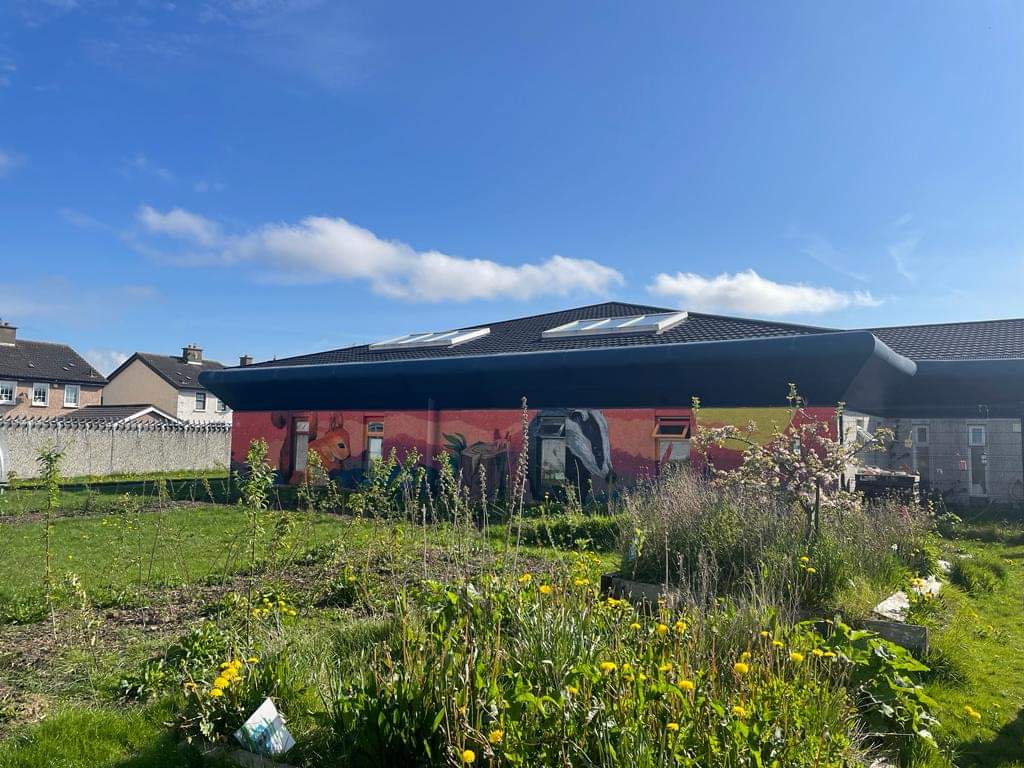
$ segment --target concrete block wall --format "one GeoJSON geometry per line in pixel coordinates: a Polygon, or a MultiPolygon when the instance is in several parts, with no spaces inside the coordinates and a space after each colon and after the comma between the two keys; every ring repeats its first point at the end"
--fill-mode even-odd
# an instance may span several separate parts
{"type": "Polygon", "coordinates": [[[38,477],[39,469],[36,459],[39,449],[54,445],[65,453],[60,473],[65,477],[186,470],[209,470],[228,467],[230,448],[230,426],[221,424],[188,425],[138,424],[117,425],[74,422],[58,419],[0,419],[0,462],[4,481],[12,471],[20,478],[38,477]]]}

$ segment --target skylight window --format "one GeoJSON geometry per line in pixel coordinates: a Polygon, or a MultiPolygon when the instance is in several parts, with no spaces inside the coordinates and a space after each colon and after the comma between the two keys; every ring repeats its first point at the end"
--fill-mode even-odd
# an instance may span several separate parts
{"type": "Polygon", "coordinates": [[[414,333],[375,343],[369,345],[370,350],[393,350],[432,347],[452,347],[488,335],[490,328],[480,328],[440,332],[414,333]]]}
{"type": "Polygon", "coordinates": [[[559,338],[595,335],[633,333],[645,333],[660,334],[686,319],[688,313],[684,312],[664,313],[624,317],[577,320],[542,332],[542,338],[559,338]]]}

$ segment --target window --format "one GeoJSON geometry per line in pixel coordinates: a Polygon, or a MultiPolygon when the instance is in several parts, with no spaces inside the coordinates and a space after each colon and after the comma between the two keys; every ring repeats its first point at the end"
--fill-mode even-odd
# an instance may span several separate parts
{"type": "Polygon", "coordinates": [[[71,408],[76,408],[79,406],[80,398],[80,385],[65,385],[64,392],[64,407],[71,408]]]}
{"type": "Polygon", "coordinates": [[[930,486],[930,463],[929,426],[922,424],[913,426],[912,433],[912,456],[914,469],[919,476],[921,485],[926,488],[930,486]]]}
{"type": "Polygon", "coordinates": [[[987,486],[987,470],[986,427],[982,425],[968,425],[969,464],[970,496],[982,497],[988,495],[987,486]]]}
{"type": "Polygon", "coordinates": [[[980,425],[973,425],[969,427],[969,445],[973,447],[976,446],[984,446],[986,443],[985,427],[980,425]]]}
{"type": "Polygon", "coordinates": [[[690,462],[690,426],[689,419],[682,417],[658,417],[653,435],[656,440],[658,464],[662,467],[686,464],[690,462]]]}
{"type": "Polygon", "coordinates": [[[365,459],[368,468],[372,463],[382,460],[383,454],[384,426],[383,422],[375,421],[367,422],[367,433],[365,459]]]}
{"type": "Polygon", "coordinates": [[[594,335],[631,333],[645,333],[659,334],[673,327],[687,318],[687,312],[675,312],[612,318],[602,318],[578,320],[546,330],[542,333],[542,338],[558,338],[594,335]]]}
{"type": "Polygon", "coordinates": [[[205,392],[195,392],[195,411],[206,411],[206,398],[207,396],[205,392]]]}
{"type": "Polygon", "coordinates": [[[32,402],[32,406],[48,406],[49,389],[49,385],[46,383],[33,383],[32,402]]]}
{"type": "Polygon", "coordinates": [[[15,402],[16,394],[16,382],[12,381],[0,381],[0,404],[10,404],[15,402]]]}
{"type": "Polygon", "coordinates": [[[481,328],[449,331],[443,332],[424,332],[408,334],[368,345],[370,350],[386,350],[431,347],[452,347],[488,335],[491,329],[481,328]]]}
{"type": "Polygon", "coordinates": [[[221,399],[217,398],[216,401],[216,411],[219,413],[224,413],[228,410],[226,405],[221,399]]]}

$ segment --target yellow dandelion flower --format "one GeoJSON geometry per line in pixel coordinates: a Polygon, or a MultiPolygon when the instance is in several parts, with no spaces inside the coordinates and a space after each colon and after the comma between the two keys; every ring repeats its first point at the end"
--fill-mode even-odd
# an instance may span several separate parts
{"type": "Polygon", "coordinates": [[[667,662],[659,665],[658,671],[664,673],[672,670],[672,664],[667,662]]]}
{"type": "Polygon", "coordinates": [[[965,705],[964,710],[967,715],[971,718],[976,721],[980,721],[982,717],[981,713],[976,710],[970,705],[965,705]]]}
{"type": "Polygon", "coordinates": [[[223,689],[228,687],[230,683],[228,679],[224,676],[220,676],[215,679],[213,683],[213,687],[223,689]]]}
{"type": "Polygon", "coordinates": [[[819,648],[814,648],[811,652],[813,656],[819,657],[823,657],[825,652],[819,648]]]}
{"type": "Polygon", "coordinates": [[[759,634],[761,638],[766,639],[770,637],[770,633],[766,630],[762,630],[759,634]]]}
{"type": "Polygon", "coordinates": [[[550,595],[553,590],[551,586],[546,584],[539,586],[539,592],[543,595],[550,595]]]}
{"type": "Polygon", "coordinates": [[[259,659],[254,656],[252,656],[246,659],[247,663],[251,664],[255,664],[259,663],[259,659]]]}
{"type": "Polygon", "coordinates": [[[656,632],[660,635],[664,635],[668,633],[669,627],[663,623],[659,623],[656,628],[656,632]]]}
{"type": "Polygon", "coordinates": [[[792,652],[789,656],[790,660],[795,663],[801,663],[805,658],[803,654],[798,652],[792,652]]]}
{"type": "Polygon", "coordinates": [[[777,640],[773,640],[772,644],[773,646],[774,647],[779,648],[784,647],[784,643],[781,641],[777,640]]]}
{"type": "Polygon", "coordinates": [[[586,578],[578,578],[573,581],[576,587],[586,586],[590,584],[590,580],[586,578]]]}
{"type": "Polygon", "coordinates": [[[687,679],[683,679],[678,681],[677,686],[684,691],[690,692],[695,690],[695,683],[691,680],[687,679]]]}
{"type": "Polygon", "coordinates": [[[805,555],[800,558],[800,562],[805,564],[809,562],[810,558],[809,557],[805,555]]]}
{"type": "Polygon", "coordinates": [[[609,661],[605,661],[600,663],[599,667],[602,673],[609,674],[617,669],[616,663],[609,661]]]}
{"type": "Polygon", "coordinates": [[[460,756],[462,763],[467,764],[473,763],[476,759],[476,755],[474,751],[470,749],[466,749],[462,751],[460,756]]]}
{"type": "Polygon", "coordinates": [[[223,696],[223,690],[219,688],[215,687],[209,691],[209,696],[213,698],[218,698],[223,696]]]}
{"type": "Polygon", "coordinates": [[[834,652],[830,651],[827,651],[823,653],[823,657],[825,658],[834,659],[832,658],[837,658],[837,656],[834,652]]]}
{"type": "Polygon", "coordinates": [[[809,567],[805,569],[807,574],[814,574],[817,572],[815,568],[811,567],[809,567]]]}
{"type": "Polygon", "coordinates": [[[741,705],[735,705],[732,709],[732,713],[736,716],[742,718],[746,716],[746,712],[745,708],[741,705]]]}
{"type": "Polygon", "coordinates": [[[636,622],[634,622],[629,625],[630,629],[635,631],[641,629],[641,625],[636,622]]]}
{"type": "Polygon", "coordinates": [[[518,580],[520,584],[529,584],[532,579],[532,575],[529,573],[525,573],[520,576],[518,580]]]}
{"type": "Polygon", "coordinates": [[[488,740],[490,744],[499,744],[503,741],[504,733],[502,729],[495,729],[490,731],[488,735],[488,740]]]}
{"type": "Polygon", "coordinates": [[[745,651],[741,653],[740,658],[741,661],[747,661],[751,658],[751,654],[749,651],[745,651]]]}
{"type": "Polygon", "coordinates": [[[738,662],[733,665],[734,672],[738,675],[744,675],[748,673],[751,667],[746,663],[742,662],[738,662]]]}
{"type": "Polygon", "coordinates": [[[220,669],[226,669],[230,667],[232,662],[228,661],[220,664],[220,669]]]}
{"type": "Polygon", "coordinates": [[[566,685],[566,691],[571,695],[577,695],[579,692],[579,687],[572,685],[566,685]]]}
{"type": "Polygon", "coordinates": [[[674,722],[670,722],[666,724],[666,729],[671,732],[678,732],[680,727],[678,723],[674,722]]]}

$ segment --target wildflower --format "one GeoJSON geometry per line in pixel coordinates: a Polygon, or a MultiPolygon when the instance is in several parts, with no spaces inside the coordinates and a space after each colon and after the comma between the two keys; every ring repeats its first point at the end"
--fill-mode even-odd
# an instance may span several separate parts
{"type": "Polygon", "coordinates": [[[566,685],[566,691],[571,695],[577,695],[579,692],[579,687],[572,685],[566,685]]]}
{"type": "Polygon", "coordinates": [[[672,668],[672,664],[667,662],[660,664],[658,668],[659,672],[669,672],[672,668]]]}
{"type": "Polygon", "coordinates": [[[773,640],[772,643],[773,647],[779,648],[784,647],[784,643],[782,641],[778,640],[773,640]]]}
{"type": "Polygon", "coordinates": [[[601,662],[599,666],[602,673],[609,674],[617,669],[617,665],[613,662],[609,661],[601,662]]]}
{"type": "Polygon", "coordinates": [[[965,705],[964,710],[967,715],[971,718],[976,721],[980,721],[982,717],[981,713],[976,710],[970,705],[965,705]]]}
{"type": "Polygon", "coordinates": [[[223,696],[223,690],[219,688],[215,687],[209,691],[209,696],[213,698],[218,698],[223,696]]]}
{"type": "Polygon", "coordinates": [[[809,557],[805,555],[800,558],[800,562],[805,564],[809,562],[810,558],[809,557]]]}
{"type": "Polygon", "coordinates": [[[184,684],[185,691],[194,691],[199,687],[194,681],[189,681],[184,684]]]}
{"type": "Polygon", "coordinates": [[[470,749],[464,749],[460,755],[462,763],[467,764],[473,763],[476,759],[476,755],[474,751],[470,749]]]}
{"type": "Polygon", "coordinates": [[[741,705],[735,705],[732,709],[732,713],[736,716],[742,718],[746,716],[746,712],[745,708],[741,705]]]}
{"type": "Polygon", "coordinates": [[[635,631],[641,629],[641,625],[636,622],[634,622],[629,625],[630,629],[635,631]]]}
{"type": "Polygon", "coordinates": [[[539,586],[539,592],[543,595],[550,595],[553,590],[551,586],[546,584],[539,586]]]}
{"type": "Polygon", "coordinates": [[[524,573],[518,579],[519,583],[524,585],[529,584],[532,579],[532,575],[528,573],[524,573]]]}
{"type": "Polygon", "coordinates": [[[674,628],[677,632],[681,634],[686,631],[687,625],[685,621],[679,620],[674,624],[674,628]]]}
{"type": "Polygon", "coordinates": [[[223,689],[228,687],[230,683],[228,679],[222,676],[218,676],[213,683],[214,688],[218,688],[223,689]]]}
{"type": "Polygon", "coordinates": [[[770,636],[770,633],[766,630],[762,630],[759,634],[761,638],[766,639],[770,636]]]}
{"type": "Polygon", "coordinates": [[[801,663],[805,658],[803,654],[795,651],[791,653],[789,657],[792,662],[797,663],[801,663]]]}
{"type": "Polygon", "coordinates": [[[644,683],[648,679],[646,675],[644,673],[640,673],[638,677],[639,682],[644,683]]]}
{"type": "Polygon", "coordinates": [[[502,729],[495,729],[491,730],[488,736],[488,740],[490,744],[495,745],[501,743],[504,737],[504,733],[502,729]]]}
{"type": "Polygon", "coordinates": [[[748,673],[750,669],[749,664],[742,662],[738,662],[733,665],[734,672],[738,675],[744,675],[748,673]]]}
{"type": "Polygon", "coordinates": [[[629,663],[624,663],[621,668],[622,672],[627,673],[632,672],[632,665],[629,663]]]}
{"type": "Polygon", "coordinates": [[[666,729],[671,732],[678,732],[679,728],[679,724],[675,722],[670,722],[666,724],[666,729]]]}
{"type": "Polygon", "coordinates": [[[809,567],[805,569],[807,574],[814,574],[817,572],[815,568],[811,567],[809,567]]]}
{"type": "Polygon", "coordinates": [[[659,623],[656,628],[656,633],[663,636],[667,634],[669,630],[668,626],[662,623],[659,623]]]}
{"type": "Polygon", "coordinates": [[[695,690],[695,683],[691,680],[687,679],[683,679],[678,681],[677,686],[682,690],[688,692],[695,690]]]}
{"type": "Polygon", "coordinates": [[[837,658],[837,656],[834,652],[830,651],[828,651],[823,653],[823,657],[826,658],[832,659],[833,658],[837,658]]]}
{"type": "Polygon", "coordinates": [[[220,669],[224,670],[225,669],[229,668],[231,666],[231,662],[227,661],[220,664],[220,669]]]}
{"type": "Polygon", "coordinates": [[[813,656],[819,657],[823,657],[826,653],[819,648],[814,648],[811,652],[813,656]]]}
{"type": "Polygon", "coordinates": [[[291,617],[293,617],[297,615],[297,611],[294,609],[288,609],[287,611],[287,615],[291,617]]]}
{"type": "Polygon", "coordinates": [[[246,659],[247,663],[251,664],[255,664],[259,663],[259,659],[254,656],[252,656],[246,659]]]}
{"type": "Polygon", "coordinates": [[[740,658],[741,661],[746,661],[750,660],[751,656],[751,654],[749,651],[745,651],[741,653],[740,658]]]}
{"type": "Polygon", "coordinates": [[[589,579],[585,578],[578,578],[574,580],[575,586],[580,587],[589,585],[590,583],[589,579]]]}

